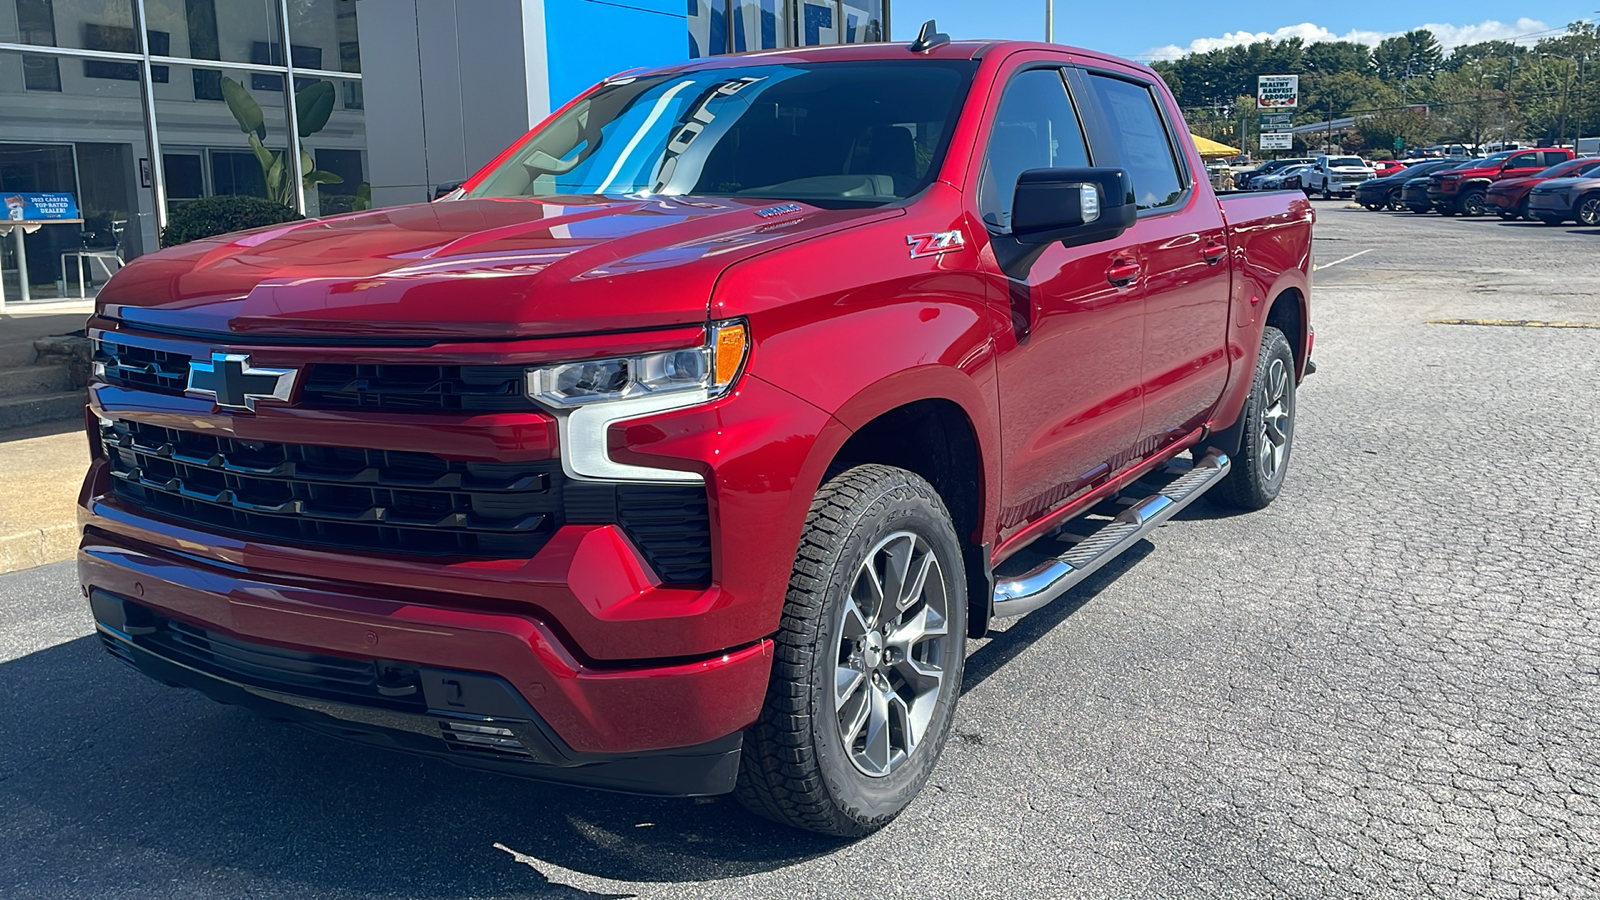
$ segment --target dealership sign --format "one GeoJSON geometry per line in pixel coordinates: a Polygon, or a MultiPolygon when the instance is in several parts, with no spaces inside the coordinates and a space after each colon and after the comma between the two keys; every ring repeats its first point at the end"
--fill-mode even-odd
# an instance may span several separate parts
{"type": "Polygon", "coordinates": [[[1298,75],[1259,75],[1258,79],[1257,102],[1258,109],[1292,109],[1298,106],[1298,75]]]}
{"type": "Polygon", "coordinates": [[[1291,150],[1293,145],[1293,134],[1288,132],[1280,132],[1276,133],[1260,133],[1260,150],[1291,150]]]}
{"type": "Polygon", "coordinates": [[[61,220],[80,221],[78,207],[74,196],[69,193],[29,193],[5,194],[6,220],[28,222],[61,220]]]}

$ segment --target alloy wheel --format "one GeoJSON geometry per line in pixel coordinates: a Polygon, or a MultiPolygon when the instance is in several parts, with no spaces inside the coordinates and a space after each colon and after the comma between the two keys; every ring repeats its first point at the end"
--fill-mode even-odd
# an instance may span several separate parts
{"type": "Polygon", "coordinates": [[[941,663],[944,641],[949,640],[947,619],[949,602],[944,574],[929,542],[910,531],[899,531],[883,539],[869,553],[859,569],[842,606],[838,628],[837,665],[833,697],[842,745],[855,767],[870,777],[886,777],[911,758],[927,733],[946,680],[941,663]]]}
{"type": "Polygon", "coordinates": [[[1600,194],[1586,196],[1580,201],[1576,211],[1576,218],[1579,223],[1586,226],[1600,225],[1600,194]]]}
{"type": "Polygon", "coordinates": [[[1293,427],[1288,398],[1288,368],[1281,359],[1273,359],[1270,365],[1262,387],[1261,408],[1261,436],[1258,463],[1263,481],[1270,482],[1279,474],[1285,461],[1293,427]]]}

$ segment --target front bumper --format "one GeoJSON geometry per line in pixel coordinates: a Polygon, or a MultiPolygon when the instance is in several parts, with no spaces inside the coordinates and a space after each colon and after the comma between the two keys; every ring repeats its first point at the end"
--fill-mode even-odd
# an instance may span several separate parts
{"type": "Polygon", "coordinates": [[[1547,215],[1556,215],[1567,217],[1572,216],[1572,206],[1568,203],[1566,195],[1562,193],[1530,193],[1528,200],[1530,214],[1543,213],[1547,215]]]}
{"type": "Polygon", "coordinates": [[[432,607],[416,596],[383,597],[380,590],[258,577],[128,543],[90,528],[79,553],[79,570],[103,639],[113,654],[159,680],[196,688],[216,698],[403,749],[533,777],[650,793],[715,793],[731,788],[725,755],[737,754],[738,734],[760,707],[773,655],[769,640],[704,659],[625,667],[599,667],[572,659],[545,623],[529,616],[432,607]],[[462,753],[452,736],[458,722],[510,728],[518,752],[462,753]],[[653,781],[637,759],[678,759],[653,781]]]}
{"type": "Polygon", "coordinates": [[[561,740],[506,680],[482,673],[326,656],[247,642],[160,616],[148,607],[100,590],[93,590],[90,599],[102,643],[114,657],[158,681],[198,690],[218,702],[246,707],[274,719],[295,722],[331,736],[438,758],[460,765],[511,775],[633,793],[684,796],[716,795],[730,791],[736,780],[743,739],[739,731],[698,746],[633,755],[576,753],[561,740]]]}

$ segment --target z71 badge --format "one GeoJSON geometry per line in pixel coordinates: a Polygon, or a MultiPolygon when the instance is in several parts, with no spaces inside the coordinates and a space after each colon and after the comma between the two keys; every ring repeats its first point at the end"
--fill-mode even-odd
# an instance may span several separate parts
{"type": "Polygon", "coordinates": [[[941,232],[906,235],[906,241],[910,248],[910,255],[912,259],[938,255],[965,247],[964,235],[958,230],[941,232]]]}

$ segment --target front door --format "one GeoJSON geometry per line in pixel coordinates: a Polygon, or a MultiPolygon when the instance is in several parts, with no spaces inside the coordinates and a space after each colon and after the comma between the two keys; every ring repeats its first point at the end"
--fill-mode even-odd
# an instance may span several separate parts
{"type": "MultiPolygon", "coordinates": [[[[1136,274],[1137,253],[1133,238],[1125,236],[1111,241],[1073,248],[1050,245],[1021,280],[1009,278],[997,268],[992,250],[983,254],[993,298],[1011,320],[998,339],[998,376],[1005,478],[1002,489],[1000,536],[1003,540],[1107,479],[1138,438],[1141,408],[1142,287],[1136,274]]],[[[991,234],[1007,234],[1017,176],[1030,168],[1088,166],[1093,163],[1061,67],[1038,67],[1016,70],[1006,82],[974,177],[976,210],[991,234]]]]}

